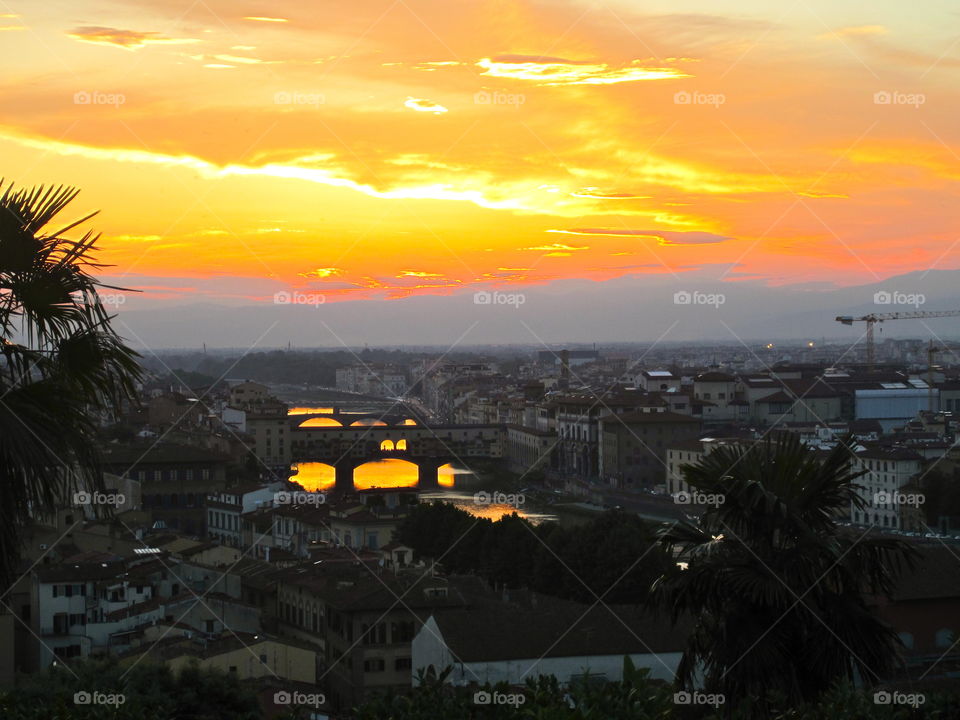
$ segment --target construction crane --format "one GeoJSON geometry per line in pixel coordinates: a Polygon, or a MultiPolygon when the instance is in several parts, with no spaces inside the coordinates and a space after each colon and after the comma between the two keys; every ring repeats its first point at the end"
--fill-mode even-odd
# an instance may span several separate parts
{"type": "Polygon", "coordinates": [[[948,310],[946,311],[912,311],[885,313],[873,313],[859,317],[849,316],[838,316],[835,320],[845,325],[851,325],[855,322],[866,322],[867,363],[870,372],[875,368],[875,353],[874,330],[875,324],[890,320],[911,319],[925,319],[960,316],[960,310],[948,310]]]}

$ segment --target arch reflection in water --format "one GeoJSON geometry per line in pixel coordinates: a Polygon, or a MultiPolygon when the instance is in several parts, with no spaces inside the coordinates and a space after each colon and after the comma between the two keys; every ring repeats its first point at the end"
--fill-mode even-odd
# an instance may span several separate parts
{"type": "Polygon", "coordinates": [[[330,464],[315,462],[293,464],[294,475],[289,480],[299,483],[307,492],[325,491],[335,486],[335,468],[330,464]]]}
{"type": "Polygon", "coordinates": [[[350,424],[352,426],[385,426],[388,424],[385,422],[377,419],[371,418],[364,418],[359,420],[355,421],[350,424]]]}
{"type": "Polygon", "coordinates": [[[395,458],[368,462],[357,467],[354,471],[354,484],[357,489],[365,489],[373,487],[412,487],[417,485],[419,477],[419,470],[416,464],[408,461],[395,458]]]}
{"type": "Polygon", "coordinates": [[[448,463],[438,468],[438,484],[441,486],[451,488],[455,487],[455,479],[457,475],[473,475],[472,471],[464,468],[458,467],[451,463],[448,463]]]}
{"type": "Polygon", "coordinates": [[[401,423],[399,424],[406,426],[415,426],[418,424],[415,420],[408,418],[401,423]]]}

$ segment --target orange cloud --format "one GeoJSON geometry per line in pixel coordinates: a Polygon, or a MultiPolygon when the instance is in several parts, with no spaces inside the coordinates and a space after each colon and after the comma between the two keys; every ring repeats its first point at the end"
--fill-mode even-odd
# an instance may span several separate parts
{"type": "Polygon", "coordinates": [[[576,228],[567,230],[552,229],[547,231],[553,233],[622,237],[655,238],[659,240],[659,245],[692,245],[721,243],[733,239],[728,237],[707,232],[695,231],[634,230],[630,229],[603,228],[576,228]]]}

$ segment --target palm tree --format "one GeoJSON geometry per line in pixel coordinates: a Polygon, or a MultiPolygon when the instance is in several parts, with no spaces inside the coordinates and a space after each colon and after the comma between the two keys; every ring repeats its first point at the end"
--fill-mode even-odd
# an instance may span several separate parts
{"type": "Polygon", "coordinates": [[[64,235],[92,217],[95,212],[51,232],[48,226],[76,196],[79,190],[63,187],[16,189],[11,183],[0,195],[0,422],[0,589],[10,586],[17,571],[24,527],[38,514],[55,511],[78,485],[90,491],[103,486],[95,438],[98,415],[115,410],[123,399],[133,397],[140,374],[137,356],[110,327],[111,317],[97,292],[104,287],[89,273],[101,267],[92,258],[99,235],[88,231],[75,241],[64,235]]]}
{"type": "Polygon", "coordinates": [[[745,700],[756,717],[769,716],[771,697],[777,695],[792,704],[813,700],[837,681],[873,682],[898,666],[899,639],[869,609],[865,594],[890,595],[898,566],[912,561],[913,552],[901,541],[853,532],[838,525],[837,519],[853,506],[864,508],[855,480],[864,473],[851,467],[852,454],[845,439],[822,458],[802,444],[794,433],[783,433],[776,441],[769,439],[748,448],[737,445],[718,446],[697,464],[683,467],[684,478],[699,500],[715,500],[696,521],[663,529],[661,539],[677,563],[654,584],[653,598],[672,613],[674,623],[681,617],[692,618],[693,628],[678,669],[677,681],[682,689],[724,693],[728,710],[745,700]]]}

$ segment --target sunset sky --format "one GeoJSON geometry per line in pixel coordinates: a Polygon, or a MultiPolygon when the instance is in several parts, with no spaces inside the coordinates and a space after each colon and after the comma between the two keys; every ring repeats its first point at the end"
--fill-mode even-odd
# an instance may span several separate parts
{"type": "Polygon", "coordinates": [[[960,9],[953,0],[863,3],[807,2],[447,0],[437,1],[54,0],[40,3],[0,0],[0,92],[0,175],[19,184],[64,183],[83,188],[74,213],[95,209],[110,278],[155,299],[271,303],[277,291],[321,292],[330,301],[505,289],[574,278],[598,280],[705,271],[729,282],[856,284],[915,270],[959,268],[960,9]]]}

